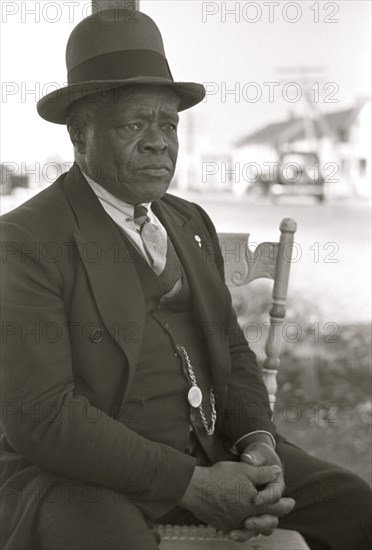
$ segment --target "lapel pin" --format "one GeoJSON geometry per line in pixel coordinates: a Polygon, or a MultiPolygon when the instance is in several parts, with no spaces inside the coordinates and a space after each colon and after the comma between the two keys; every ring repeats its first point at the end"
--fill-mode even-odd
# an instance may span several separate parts
{"type": "Polygon", "coordinates": [[[199,235],[194,235],[194,238],[197,243],[199,246],[199,247],[203,246],[201,244],[201,239],[199,235]]]}

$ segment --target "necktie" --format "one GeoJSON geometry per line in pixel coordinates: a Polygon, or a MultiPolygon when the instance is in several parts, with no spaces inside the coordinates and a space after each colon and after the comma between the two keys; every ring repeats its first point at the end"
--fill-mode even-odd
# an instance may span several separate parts
{"type": "Polygon", "coordinates": [[[163,271],[166,262],[167,246],[167,238],[159,228],[150,222],[147,213],[147,208],[141,205],[134,206],[134,221],[140,228],[140,233],[144,247],[150,258],[152,263],[151,266],[158,276],[163,271]]]}
{"type": "Polygon", "coordinates": [[[178,291],[181,285],[181,274],[179,261],[173,246],[169,238],[154,224],[150,222],[147,213],[147,208],[141,205],[134,206],[134,220],[140,229],[140,233],[144,247],[150,258],[152,263],[151,267],[159,277],[159,279],[166,292],[173,290],[178,291]]]}

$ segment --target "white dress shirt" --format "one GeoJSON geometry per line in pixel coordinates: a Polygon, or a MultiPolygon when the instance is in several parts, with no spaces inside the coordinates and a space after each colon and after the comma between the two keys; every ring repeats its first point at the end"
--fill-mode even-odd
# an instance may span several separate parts
{"type": "MultiPolygon", "coordinates": [[[[119,199],[112,194],[99,184],[93,180],[83,172],[85,178],[99,200],[102,206],[107,213],[125,233],[140,253],[146,260],[151,267],[152,261],[145,249],[140,233],[140,229],[134,221],[134,206],[119,199]]],[[[148,211],[148,217],[151,223],[157,226],[162,233],[167,237],[167,233],[164,227],[151,209],[151,203],[142,203],[142,206],[146,207],[148,211]]],[[[160,273],[164,269],[166,261],[166,256],[163,257],[164,265],[159,269],[160,273]]]]}

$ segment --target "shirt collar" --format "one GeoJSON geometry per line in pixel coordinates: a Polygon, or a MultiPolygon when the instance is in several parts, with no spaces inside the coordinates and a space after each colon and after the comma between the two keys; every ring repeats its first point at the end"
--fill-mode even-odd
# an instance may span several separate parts
{"type": "MultiPolygon", "coordinates": [[[[133,218],[134,212],[134,205],[127,203],[116,197],[101,185],[88,176],[85,172],[81,171],[83,175],[91,187],[98,198],[103,202],[113,207],[123,213],[128,217],[133,218]]],[[[150,207],[152,203],[148,202],[149,203],[141,203],[144,208],[145,206],[150,214],[151,211],[150,207]]]]}

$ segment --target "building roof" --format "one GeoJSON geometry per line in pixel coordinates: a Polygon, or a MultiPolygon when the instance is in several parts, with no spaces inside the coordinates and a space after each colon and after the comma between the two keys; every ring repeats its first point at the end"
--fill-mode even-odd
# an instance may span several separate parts
{"type": "Polygon", "coordinates": [[[316,138],[331,134],[338,140],[343,139],[357,115],[362,105],[359,105],[354,107],[326,114],[316,119],[311,120],[303,118],[291,117],[284,121],[269,124],[242,138],[234,144],[238,147],[251,144],[267,144],[274,145],[285,142],[290,142],[305,139],[307,134],[307,130],[306,125],[311,124],[310,130],[316,138]]]}

